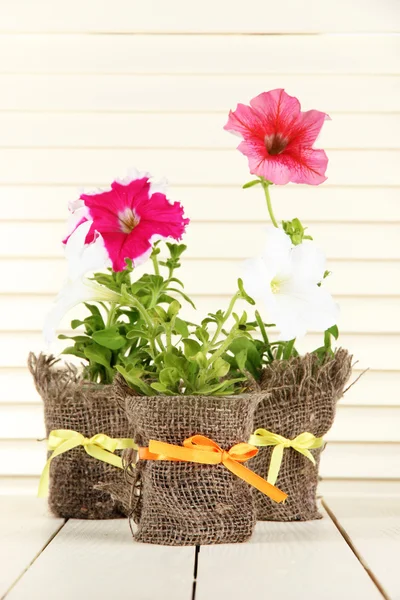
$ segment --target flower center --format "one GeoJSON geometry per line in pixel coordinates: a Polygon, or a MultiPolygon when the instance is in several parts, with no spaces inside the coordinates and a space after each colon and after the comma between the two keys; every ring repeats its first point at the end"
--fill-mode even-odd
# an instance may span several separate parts
{"type": "Polygon", "coordinates": [[[140,219],[133,209],[127,207],[122,211],[118,213],[118,217],[120,228],[123,233],[127,234],[131,233],[134,228],[140,223],[140,219]]]}
{"type": "Polygon", "coordinates": [[[283,152],[288,144],[288,140],[278,133],[274,134],[265,136],[264,141],[265,146],[268,153],[273,156],[280,154],[283,152]]]}
{"type": "Polygon", "coordinates": [[[274,278],[271,282],[270,284],[272,293],[275,294],[279,293],[280,291],[280,286],[281,282],[278,279],[274,278]]]}

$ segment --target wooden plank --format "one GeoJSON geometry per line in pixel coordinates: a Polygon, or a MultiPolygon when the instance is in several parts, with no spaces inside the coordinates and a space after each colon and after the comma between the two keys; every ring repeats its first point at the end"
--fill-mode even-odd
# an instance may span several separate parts
{"type": "Polygon", "coordinates": [[[400,503],[398,498],[362,498],[352,499],[327,496],[324,500],[326,507],[330,510],[337,522],[340,529],[349,539],[352,546],[366,568],[378,582],[389,598],[395,599],[400,597],[400,579],[398,575],[398,569],[400,550],[400,503]]]}
{"type": "Polygon", "coordinates": [[[0,16],[1,32],[64,32],[167,33],[215,33],[248,32],[252,33],[357,32],[395,32],[398,13],[398,6],[394,0],[387,0],[383,5],[376,0],[356,0],[349,6],[346,0],[338,0],[334,5],[311,0],[308,11],[301,11],[296,0],[287,0],[282,6],[260,0],[249,0],[245,10],[232,10],[232,4],[226,0],[221,0],[216,4],[211,0],[206,0],[200,5],[190,6],[183,0],[171,0],[167,5],[161,0],[152,0],[144,4],[133,3],[128,0],[116,0],[111,11],[107,0],[88,0],[84,3],[74,0],[65,5],[60,5],[55,12],[52,0],[40,0],[33,7],[29,0],[15,0],[12,5],[6,3],[1,6],[0,16]]]}
{"type": "MultiPolygon", "coordinates": [[[[1,148],[168,148],[172,147],[193,149],[206,148],[232,149],[232,138],[223,128],[226,118],[223,114],[145,113],[28,113],[0,112],[1,148]]],[[[400,147],[400,119],[395,114],[338,114],[331,116],[333,121],[324,127],[318,140],[318,146],[328,150],[352,148],[395,149],[400,147]]]]}
{"type": "Polygon", "coordinates": [[[320,474],[322,478],[347,479],[366,479],[370,478],[381,479],[399,479],[400,449],[400,445],[396,443],[341,443],[329,442],[322,456],[321,461],[320,474]]]}
{"type": "Polygon", "coordinates": [[[23,477],[12,477],[14,476],[6,477],[0,476],[0,497],[5,496],[37,496],[39,481],[39,476],[23,477]]]}
{"type": "MultiPolygon", "coordinates": [[[[396,407],[377,406],[365,407],[360,406],[354,407],[339,404],[335,422],[331,430],[325,437],[326,441],[338,442],[400,442],[400,406],[396,407]]],[[[0,438],[4,440],[21,439],[39,439],[45,437],[45,432],[43,414],[43,408],[41,404],[22,404],[0,403],[0,438]]]]}
{"type": "MultiPolygon", "coordinates": [[[[400,261],[388,261],[370,260],[356,261],[348,259],[343,261],[328,260],[328,267],[333,273],[329,281],[329,288],[335,296],[356,296],[361,304],[365,296],[373,298],[386,296],[395,298],[400,295],[400,261]]],[[[52,302],[64,283],[66,275],[66,264],[64,259],[31,259],[27,257],[16,259],[1,259],[1,271],[3,276],[0,281],[0,294],[49,295],[48,301],[52,302]]],[[[211,294],[226,296],[220,308],[237,289],[237,280],[243,270],[243,260],[213,259],[190,260],[186,256],[178,275],[185,284],[186,291],[191,295],[209,296],[211,294]]],[[[52,251],[56,252],[59,245],[59,237],[52,246],[52,251]]],[[[148,268],[147,262],[142,268],[137,270],[138,276],[148,268]]],[[[339,245],[332,240],[333,251],[339,245]]],[[[237,251],[237,243],[231,249],[237,251]]],[[[335,230],[340,236],[340,227],[335,230]]],[[[323,243],[326,250],[326,238],[323,243]]]]}
{"type": "Polygon", "coordinates": [[[318,490],[319,495],[330,499],[333,497],[345,497],[351,499],[363,497],[400,498],[400,479],[396,480],[371,479],[346,480],[334,479],[328,480],[324,479],[319,483],[318,490]]]}
{"type": "MultiPolygon", "coordinates": [[[[400,302],[398,298],[383,297],[343,297],[335,295],[335,300],[339,303],[340,311],[339,327],[342,333],[400,333],[400,315],[399,306],[400,302]],[[379,319],[371,319],[371,315],[375,312],[379,315],[379,319]]],[[[23,331],[40,332],[53,303],[54,295],[35,296],[27,294],[22,295],[0,295],[0,331],[23,331]]],[[[190,305],[183,302],[181,316],[190,321],[199,321],[209,313],[213,313],[228,306],[231,296],[227,295],[203,296],[195,295],[191,296],[198,310],[194,311],[190,305]]],[[[62,320],[59,327],[60,332],[71,332],[71,319],[83,319],[89,314],[85,306],[81,305],[70,311],[62,320]]],[[[212,286],[208,283],[206,292],[211,291],[212,286]]],[[[233,318],[228,320],[228,324],[233,323],[233,318]]],[[[245,306],[240,302],[238,309],[245,306]]]]}
{"type": "MultiPolygon", "coordinates": [[[[349,406],[400,406],[400,397],[393,391],[399,389],[400,383],[400,372],[392,371],[374,371],[370,370],[361,377],[361,378],[346,394],[341,400],[339,404],[349,406]]],[[[26,368],[21,367],[19,368],[0,368],[0,403],[33,404],[40,404],[41,400],[34,387],[31,376],[26,368]]],[[[361,372],[356,366],[353,372],[352,380],[359,376],[361,372]]],[[[69,360],[66,356],[62,360],[69,360]]]]}
{"type": "MultiPolygon", "coordinates": [[[[345,187],[293,185],[284,186],[277,186],[273,191],[273,196],[277,218],[288,220],[301,214],[301,220],[309,225],[315,222],[336,222],[361,223],[400,222],[399,187],[345,187]]],[[[261,190],[256,187],[245,190],[238,186],[226,187],[184,187],[170,186],[168,197],[183,202],[187,213],[192,221],[208,221],[211,214],[213,221],[244,223],[266,221],[267,213],[263,196],[261,190]]],[[[0,203],[2,207],[2,220],[7,221],[58,221],[65,223],[68,214],[67,207],[69,202],[79,197],[83,190],[73,186],[0,186],[0,203]]],[[[93,187],[102,187],[100,182],[93,187]]],[[[107,187],[108,183],[103,182],[103,187],[107,187]]]]}
{"type": "Polygon", "coordinates": [[[317,74],[328,73],[353,74],[391,74],[399,73],[398,53],[400,49],[399,37],[383,35],[290,36],[252,36],[234,35],[229,38],[229,46],[226,36],[215,36],[171,35],[167,36],[151,35],[143,36],[131,35],[119,36],[102,34],[97,36],[79,35],[68,35],[58,36],[38,35],[0,36],[0,73],[64,73],[157,74],[161,73],[182,74],[268,74],[317,74]],[[275,60],[268,60],[273,55],[275,60]]]}
{"type": "Polygon", "coordinates": [[[171,547],[142,544],[135,544],[132,540],[131,533],[126,518],[104,521],[69,520],[48,549],[45,550],[8,596],[9,600],[19,600],[36,597],[46,600],[56,597],[60,600],[68,600],[75,598],[113,597],[124,588],[128,597],[132,595],[143,600],[151,600],[159,597],[168,600],[191,600],[192,594],[195,549],[191,547],[171,547]]]}
{"type": "MultiPolygon", "coordinates": [[[[356,385],[352,386],[346,393],[340,402],[343,405],[355,406],[364,405],[400,405],[400,397],[393,391],[399,389],[400,383],[400,373],[395,371],[391,372],[375,371],[368,371],[360,378],[356,385]]],[[[360,375],[360,371],[354,369],[351,381],[360,375]]]]}
{"type": "MultiPolygon", "coordinates": [[[[400,340],[400,335],[370,334],[342,334],[340,338],[340,345],[349,349],[353,355],[359,369],[370,368],[374,370],[391,371],[400,369],[400,357],[397,351],[400,340]],[[370,352],[373,347],[374,353],[370,352]]],[[[38,352],[46,349],[45,343],[41,334],[26,332],[6,332],[1,335],[0,344],[0,367],[24,367],[29,351],[38,352]]],[[[304,339],[297,341],[296,346],[300,353],[312,351],[319,347],[324,342],[322,333],[309,333],[304,339]]],[[[61,352],[69,342],[57,340],[54,344],[52,349],[53,353],[61,352]]],[[[277,339],[278,335],[272,335],[271,340],[277,339]]]]}
{"type": "MultiPolygon", "coordinates": [[[[314,223],[307,231],[330,259],[337,260],[393,260],[400,259],[400,246],[398,242],[400,234],[400,223],[385,223],[378,228],[373,224],[332,223],[332,224],[314,223]]],[[[244,224],[238,223],[221,223],[210,221],[201,223],[195,222],[189,225],[183,239],[188,248],[185,258],[244,260],[261,252],[264,246],[266,222],[244,224]]],[[[0,222],[0,256],[8,260],[12,258],[57,258],[63,256],[64,250],[61,241],[68,231],[65,223],[28,223],[0,222]]],[[[336,276],[336,272],[330,281],[336,276]]]]}
{"type": "MultiPolygon", "coordinates": [[[[321,460],[320,474],[322,478],[339,480],[354,479],[368,479],[399,480],[400,443],[329,442],[321,460]]],[[[37,476],[42,472],[46,459],[46,443],[29,440],[0,440],[0,476],[37,476]]]]}
{"type": "MultiPolygon", "coordinates": [[[[232,139],[232,150],[183,150],[171,149],[167,152],[160,150],[92,149],[88,150],[54,149],[50,150],[40,149],[31,150],[23,149],[0,149],[0,161],[8,167],[0,171],[0,183],[30,183],[35,184],[52,183],[56,184],[67,183],[87,185],[101,177],[112,181],[118,173],[123,172],[130,166],[135,165],[139,168],[145,168],[159,176],[166,174],[173,184],[192,185],[210,184],[215,185],[241,185],[250,179],[246,158],[235,150],[236,141],[232,139]]],[[[400,152],[380,150],[378,154],[374,151],[330,150],[329,155],[329,184],[342,185],[397,185],[400,165],[400,152]]]]}
{"type": "MultiPolygon", "coordinates": [[[[282,75],[244,76],[240,75],[234,76],[152,75],[62,75],[6,74],[0,76],[0,110],[22,111],[26,110],[89,111],[158,111],[181,111],[185,112],[219,110],[226,116],[230,107],[234,108],[237,102],[246,102],[263,91],[282,87],[282,75]]],[[[400,80],[397,76],[337,75],[286,75],[284,83],[287,92],[300,98],[303,107],[316,107],[329,113],[337,111],[346,112],[397,112],[400,89],[400,80]]]]}
{"type": "MultiPolygon", "coordinates": [[[[0,496],[0,528],[1,532],[0,543],[1,568],[0,573],[0,597],[2,597],[13,584],[23,573],[42,550],[50,541],[64,523],[62,519],[54,518],[49,516],[46,501],[31,497],[20,497],[0,496]]],[[[29,595],[30,599],[35,596],[29,595]]]]}
{"type": "Polygon", "coordinates": [[[265,522],[257,522],[255,534],[247,545],[237,545],[205,546],[201,548],[198,559],[198,571],[196,593],[196,600],[205,600],[209,598],[228,597],[232,600],[242,599],[248,593],[249,587],[271,597],[294,598],[298,596],[300,590],[308,597],[322,598],[326,600],[349,599],[355,597],[365,600],[381,600],[381,595],[351,551],[332,522],[326,515],[322,521],[285,523],[265,522]]]}

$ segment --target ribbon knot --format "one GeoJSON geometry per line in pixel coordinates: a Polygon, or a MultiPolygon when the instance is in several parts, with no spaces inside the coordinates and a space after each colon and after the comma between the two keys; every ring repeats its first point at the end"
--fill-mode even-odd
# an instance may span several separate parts
{"type": "Polygon", "coordinates": [[[318,438],[309,432],[305,432],[292,439],[290,439],[261,428],[256,430],[248,442],[256,446],[264,447],[269,446],[275,446],[272,453],[267,479],[267,481],[273,485],[276,483],[283,458],[284,449],[291,448],[303,455],[315,465],[315,458],[309,450],[319,448],[324,444],[322,437],[318,438]]]}
{"type": "Polygon", "coordinates": [[[231,472],[277,502],[281,502],[288,498],[286,494],[241,464],[258,454],[258,449],[247,443],[240,443],[235,445],[229,450],[223,450],[216,442],[202,435],[196,435],[185,440],[182,446],[151,440],[148,448],[139,448],[139,459],[146,460],[166,460],[190,462],[213,465],[222,464],[231,472]]]}
{"type": "Polygon", "coordinates": [[[76,447],[82,446],[87,453],[94,458],[102,461],[122,469],[123,467],[121,458],[113,453],[117,450],[122,450],[128,448],[132,448],[137,449],[137,446],[132,439],[126,438],[112,438],[102,433],[96,434],[90,438],[85,437],[81,433],[71,430],[65,430],[61,429],[51,431],[48,438],[48,450],[52,452],[44,467],[39,484],[38,496],[43,497],[47,495],[49,480],[50,465],[52,460],[56,457],[76,447]]]}

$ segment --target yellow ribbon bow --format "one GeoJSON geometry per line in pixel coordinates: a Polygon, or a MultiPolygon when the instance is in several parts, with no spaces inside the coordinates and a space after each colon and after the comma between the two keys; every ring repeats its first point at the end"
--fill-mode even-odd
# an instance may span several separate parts
{"type": "Polygon", "coordinates": [[[139,459],[146,460],[164,460],[181,461],[212,465],[223,464],[228,470],[266,495],[276,502],[282,502],[287,498],[286,494],[241,464],[258,454],[258,449],[246,443],[240,443],[234,446],[228,451],[223,450],[216,442],[202,435],[196,435],[185,440],[182,447],[150,439],[149,448],[139,448],[139,459]]]}
{"type": "Polygon", "coordinates": [[[312,434],[308,432],[303,433],[291,440],[267,430],[261,428],[256,430],[250,438],[249,442],[255,446],[265,447],[266,446],[275,446],[271,458],[267,479],[267,481],[273,485],[276,483],[283,458],[283,453],[285,448],[292,448],[306,457],[315,465],[315,460],[309,449],[320,448],[323,444],[323,438],[317,438],[312,434]]]}
{"type": "Polygon", "coordinates": [[[77,432],[72,430],[65,430],[61,429],[51,431],[48,440],[48,450],[53,452],[47,461],[42,473],[39,484],[38,496],[43,497],[47,495],[49,480],[49,474],[51,461],[56,457],[81,445],[90,456],[119,468],[123,468],[121,457],[114,454],[115,450],[122,450],[128,448],[138,448],[132,439],[126,438],[113,438],[101,433],[88,438],[77,432]]]}

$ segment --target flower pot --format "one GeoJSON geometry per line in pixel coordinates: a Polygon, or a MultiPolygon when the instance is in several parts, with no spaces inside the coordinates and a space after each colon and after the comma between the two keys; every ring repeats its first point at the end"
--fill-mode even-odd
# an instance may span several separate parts
{"type": "MultiPolygon", "coordinates": [[[[231,472],[222,464],[200,464],[167,460],[138,460],[133,486],[136,492],[130,495],[137,498],[131,514],[138,525],[133,538],[141,542],[178,546],[245,542],[251,535],[255,525],[255,512],[250,486],[231,472]]],[[[252,430],[255,409],[263,394],[250,394],[228,397],[183,396],[163,396],[149,397],[132,395],[132,390],[121,381],[116,386],[121,400],[125,400],[127,415],[133,430],[134,438],[139,447],[148,447],[151,439],[179,446],[188,438],[200,434],[209,438],[226,451],[236,444],[247,441],[252,430]]]]}
{"type": "MultiPolygon", "coordinates": [[[[130,428],[124,412],[117,404],[111,385],[103,386],[83,381],[74,366],[68,364],[59,367],[56,360],[51,356],[29,354],[28,366],[44,405],[44,413],[47,438],[52,430],[71,430],[89,438],[99,433],[103,433],[113,438],[129,438],[130,428]]],[[[50,509],[56,516],[66,518],[97,519],[124,517],[123,508],[108,493],[94,487],[104,482],[117,484],[124,479],[123,470],[91,457],[81,445],[53,458],[50,465],[49,493],[48,500],[50,509]]]]}
{"type": "MultiPolygon", "coordinates": [[[[337,403],[351,374],[351,357],[346,350],[340,349],[334,355],[321,363],[317,356],[311,354],[282,361],[275,361],[266,367],[261,377],[261,388],[269,392],[258,406],[255,414],[254,429],[261,428],[290,440],[307,431],[318,438],[325,435],[333,424],[337,403]]],[[[316,501],[319,461],[323,447],[309,450],[314,458],[315,463],[292,447],[284,447],[282,461],[276,483],[277,487],[289,495],[284,504],[275,504],[267,497],[254,490],[254,495],[258,521],[303,521],[321,518],[316,501]]],[[[262,477],[267,477],[275,446],[259,447],[259,454],[249,462],[249,466],[262,477]]]]}

